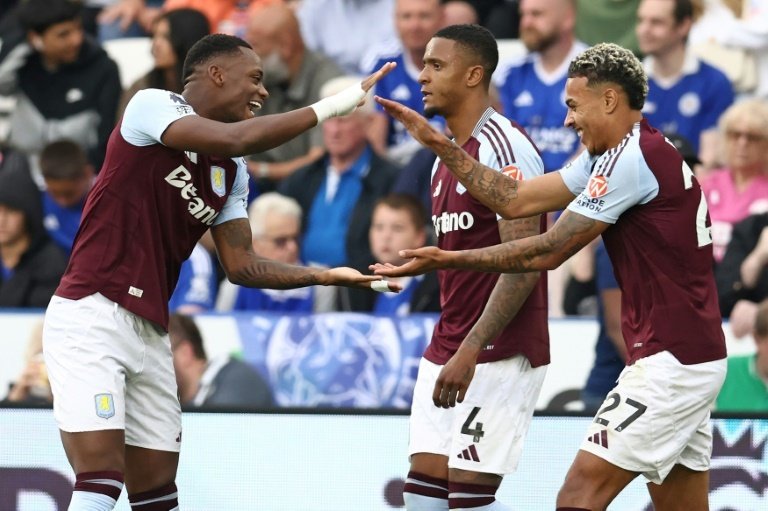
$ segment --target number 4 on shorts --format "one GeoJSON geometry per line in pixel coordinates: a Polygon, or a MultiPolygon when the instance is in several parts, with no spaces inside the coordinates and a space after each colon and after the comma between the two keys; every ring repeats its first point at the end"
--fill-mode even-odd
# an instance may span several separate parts
{"type": "Polygon", "coordinates": [[[471,424],[479,412],[481,408],[479,407],[474,407],[470,413],[466,420],[462,426],[461,433],[464,434],[473,436],[473,442],[477,443],[484,436],[484,432],[482,428],[483,424],[479,422],[477,422],[473,430],[471,427],[471,424]]]}

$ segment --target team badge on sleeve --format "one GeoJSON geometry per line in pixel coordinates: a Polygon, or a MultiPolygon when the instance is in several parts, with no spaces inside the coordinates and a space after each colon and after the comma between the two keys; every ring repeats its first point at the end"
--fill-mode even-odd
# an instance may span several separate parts
{"type": "Polygon", "coordinates": [[[95,402],[96,412],[97,416],[103,418],[107,419],[112,417],[115,415],[115,411],[113,397],[111,394],[107,393],[95,394],[95,402]]]}
{"type": "Polygon", "coordinates": [[[591,177],[588,183],[587,188],[588,195],[592,198],[599,198],[603,196],[607,193],[608,189],[608,183],[606,178],[602,175],[597,175],[591,177]]]}
{"type": "Polygon", "coordinates": [[[226,194],[225,173],[225,169],[221,167],[217,166],[211,166],[211,177],[212,189],[218,196],[222,197],[226,194]]]}
{"type": "Polygon", "coordinates": [[[506,176],[518,181],[521,181],[525,178],[520,168],[515,165],[508,165],[503,168],[501,172],[506,176]]]}

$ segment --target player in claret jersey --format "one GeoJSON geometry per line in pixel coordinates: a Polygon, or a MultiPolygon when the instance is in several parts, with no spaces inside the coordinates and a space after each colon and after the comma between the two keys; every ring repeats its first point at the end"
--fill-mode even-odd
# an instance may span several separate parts
{"type": "Polygon", "coordinates": [[[384,288],[388,285],[349,268],[317,270],[261,259],[252,252],[252,239],[246,211],[247,171],[241,156],[274,147],[332,116],[349,113],[359,104],[369,88],[392,67],[388,64],[361,83],[306,108],[274,116],[253,117],[252,109],[259,108],[269,95],[263,85],[261,61],[248,44],[238,38],[217,34],[202,39],[189,51],[184,66],[185,89],[181,95],[157,89],[142,90],[133,98],[109,140],[104,166],[86,204],[67,270],[48,308],[44,333],[44,351],[55,400],[54,411],[66,453],[77,477],[69,511],[112,510],[125,482],[133,510],[170,510],[179,508],[175,480],[181,437],[181,416],[167,330],[168,300],[176,284],[181,265],[205,231],[210,227],[221,262],[231,282],[250,287],[291,288],[318,284],[384,288]]]}
{"type": "MultiPolygon", "coordinates": [[[[712,242],[706,201],[692,172],[673,145],[643,119],[641,111],[649,87],[641,64],[630,51],[613,44],[599,44],[583,52],[571,62],[566,84],[567,126],[575,129],[587,151],[560,171],[530,180],[517,180],[497,173],[433,130],[421,116],[397,103],[382,101],[388,111],[402,121],[417,140],[434,150],[472,195],[507,219],[568,207],[550,231],[544,234],[483,249],[448,252],[432,247],[403,252],[402,257],[413,259],[399,268],[376,264],[378,274],[396,276],[418,274],[438,267],[521,273],[553,269],[599,235],[603,236],[622,294],[622,329],[630,361],[598,412],[571,467],[557,499],[558,510],[603,510],[629,482],[642,473],[649,482],[648,487],[656,510],[706,510],[711,444],[710,410],[726,375],[726,352],[712,270],[712,242]]],[[[457,353],[443,370],[434,394],[439,405],[450,406],[470,395],[473,363],[457,353]]]]}
{"type": "MultiPolygon", "coordinates": [[[[427,511],[460,507],[468,509],[507,509],[493,497],[504,475],[515,471],[549,360],[547,317],[546,277],[539,273],[501,276],[464,269],[438,271],[442,310],[430,343],[420,363],[410,418],[410,470],[405,488],[405,500],[407,511],[427,511]],[[457,351],[477,362],[476,382],[461,405],[451,409],[435,408],[432,397],[439,372],[457,351]]],[[[419,79],[426,115],[443,115],[458,145],[497,173],[506,172],[525,180],[543,174],[543,163],[534,146],[522,129],[492,109],[488,90],[491,76],[498,60],[497,44],[490,32],[476,25],[456,25],[439,30],[428,43],[419,79]]],[[[450,250],[479,248],[538,234],[545,228],[539,214],[517,220],[500,220],[495,213],[472,197],[446,166],[448,162],[437,160],[431,178],[432,216],[438,246],[450,250]]]]}

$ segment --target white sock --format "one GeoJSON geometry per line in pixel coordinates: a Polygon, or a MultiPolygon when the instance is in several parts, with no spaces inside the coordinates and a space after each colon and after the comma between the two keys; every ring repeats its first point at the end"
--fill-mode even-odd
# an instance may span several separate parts
{"type": "Polygon", "coordinates": [[[116,504],[116,500],[108,496],[101,494],[88,492],[74,491],[67,511],[112,511],[116,504]]]}
{"type": "Polygon", "coordinates": [[[405,492],[404,493],[404,497],[405,507],[407,511],[449,511],[447,499],[443,499],[405,492]]]}
{"type": "Polygon", "coordinates": [[[123,487],[123,474],[115,471],[102,471],[77,474],[74,489],[68,511],[113,511],[123,487]]]}

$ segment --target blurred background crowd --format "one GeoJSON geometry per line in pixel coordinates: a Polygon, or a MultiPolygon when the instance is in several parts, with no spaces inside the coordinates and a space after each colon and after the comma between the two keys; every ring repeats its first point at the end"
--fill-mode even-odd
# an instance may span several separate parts
{"type": "MultiPolygon", "coordinates": [[[[419,74],[426,45],[436,30],[455,23],[480,23],[499,39],[501,60],[493,78],[496,108],[525,128],[541,152],[547,171],[555,171],[583,150],[575,133],[564,126],[563,92],[569,60],[591,44],[611,40],[631,49],[644,61],[650,88],[643,114],[678,148],[702,185],[712,222],[715,267],[722,313],[736,336],[754,338],[756,355],[731,358],[719,410],[768,410],[768,81],[768,2],[761,0],[84,0],[0,0],[0,308],[45,308],[64,270],[87,194],[98,176],[108,138],[133,93],[149,87],[182,92],[181,66],[189,48],[207,33],[220,32],[241,36],[261,56],[269,97],[259,116],[307,106],[343,88],[390,60],[399,66],[376,86],[376,93],[422,111],[419,74]]],[[[365,272],[372,261],[400,264],[399,250],[434,243],[430,198],[430,174],[436,157],[413,141],[404,128],[369,101],[350,116],[330,120],[278,148],[246,158],[251,179],[249,215],[255,251],[261,256],[295,264],[354,267],[365,272]]],[[[171,339],[182,401],[190,405],[215,404],[266,407],[273,403],[268,386],[254,369],[235,359],[209,361],[192,315],[207,311],[333,312],[349,311],[400,316],[441,310],[436,276],[405,279],[403,293],[387,295],[361,290],[318,288],[278,291],[241,288],[224,281],[209,237],[204,237],[182,268],[179,284],[171,300],[171,339]],[[249,396],[227,395],[227,388],[250,388],[249,396]],[[216,393],[205,383],[219,377],[216,393]]],[[[622,368],[626,352],[619,327],[620,293],[602,244],[596,242],[550,276],[550,316],[593,315],[601,322],[594,366],[581,396],[587,408],[596,407],[622,368]]],[[[40,355],[39,331],[32,334],[25,368],[5,398],[11,402],[50,402],[40,355]]],[[[430,121],[444,129],[446,123],[437,117],[430,121]]]]}

